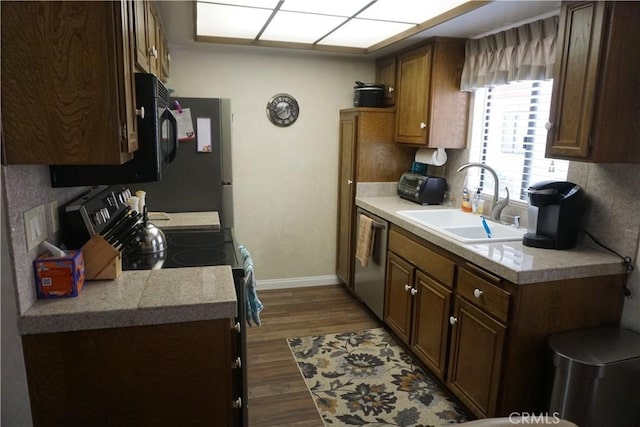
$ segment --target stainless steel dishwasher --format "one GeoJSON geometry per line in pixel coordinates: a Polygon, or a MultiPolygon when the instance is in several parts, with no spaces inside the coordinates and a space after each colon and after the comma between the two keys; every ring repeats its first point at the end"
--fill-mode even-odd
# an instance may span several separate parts
{"type": "Polygon", "coordinates": [[[354,257],[355,266],[354,279],[354,292],[382,321],[384,314],[385,277],[388,231],[388,222],[383,219],[360,208],[357,208],[356,215],[356,238],[360,225],[360,215],[365,215],[373,220],[373,246],[372,253],[366,268],[362,266],[361,262],[354,257]]]}

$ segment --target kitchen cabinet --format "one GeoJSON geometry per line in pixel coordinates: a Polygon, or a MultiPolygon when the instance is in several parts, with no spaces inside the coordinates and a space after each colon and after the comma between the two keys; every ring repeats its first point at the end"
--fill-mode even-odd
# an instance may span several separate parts
{"type": "Polygon", "coordinates": [[[137,69],[141,72],[152,73],[165,83],[169,79],[169,54],[168,47],[155,1],[147,0],[133,1],[134,27],[135,60],[137,69]]]}
{"type": "Polygon", "coordinates": [[[616,275],[545,281],[523,285],[516,285],[392,223],[389,233],[384,321],[396,337],[477,417],[507,416],[513,412],[541,413],[547,410],[553,376],[550,351],[547,342],[550,335],[568,330],[619,325],[624,299],[622,291],[625,276],[616,275]]]}
{"type": "Polygon", "coordinates": [[[395,142],[434,148],[462,148],[466,147],[469,100],[469,93],[460,91],[460,80],[465,57],[464,40],[438,38],[426,44],[397,55],[396,95],[395,142]]]}
{"type": "Polygon", "coordinates": [[[384,106],[391,106],[395,105],[396,71],[397,62],[396,57],[391,57],[376,62],[376,84],[385,84],[384,106]]]}
{"type": "MultiPolygon", "coordinates": [[[[472,408],[475,413],[487,416],[494,413],[498,396],[498,383],[501,377],[502,358],[507,327],[501,321],[507,321],[509,293],[473,273],[461,268],[458,273],[458,286],[453,313],[448,322],[452,325],[451,355],[447,384],[466,405],[472,408]],[[498,321],[492,315],[498,315],[498,321]]],[[[484,278],[490,278],[493,283],[499,283],[500,279],[484,271],[484,278]]]]}
{"type": "Polygon", "coordinates": [[[546,156],[577,161],[636,163],[640,162],[640,128],[637,124],[640,111],[640,57],[637,52],[640,39],[640,5],[636,2],[594,2],[563,2],[560,16],[552,100],[548,130],[546,156]]]}
{"type": "Polygon", "coordinates": [[[106,2],[1,2],[2,38],[2,109],[3,161],[7,164],[121,164],[131,159],[138,147],[134,71],[130,33],[130,3],[124,1],[106,2]]]}
{"type": "Polygon", "coordinates": [[[396,145],[393,140],[393,125],[395,118],[394,110],[386,108],[354,108],[341,110],[339,130],[340,134],[340,159],[339,164],[337,245],[336,274],[352,291],[355,250],[355,205],[356,187],[358,182],[396,182],[402,173],[410,169],[414,154],[411,150],[396,145]]]}
{"type": "Polygon", "coordinates": [[[424,363],[442,380],[445,376],[447,347],[449,337],[448,328],[455,264],[441,255],[417,242],[394,228],[389,232],[385,313],[384,320],[401,340],[411,348],[419,359],[424,363]]]}
{"type": "Polygon", "coordinates": [[[156,325],[30,335],[22,336],[25,362],[34,426],[86,425],[90,426],[139,425],[202,425],[237,426],[239,406],[243,404],[234,393],[234,372],[241,362],[236,359],[233,347],[234,326],[231,319],[212,320],[156,325]]]}

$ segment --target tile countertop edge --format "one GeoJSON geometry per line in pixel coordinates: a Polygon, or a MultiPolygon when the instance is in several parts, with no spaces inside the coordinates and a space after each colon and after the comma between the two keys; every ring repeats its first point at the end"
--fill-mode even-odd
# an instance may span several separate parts
{"type": "MultiPolygon", "coordinates": [[[[238,307],[232,271],[229,266],[214,266],[212,267],[193,267],[188,269],[215,269],[220,279],[215,286],[221,289],[221,294],[217,299],[208,301],[183,303],[168,298],[166,304],[157,304],[153,306],[142,306],[141,301],[151,292],[155,292],[154,286],[147,283],[135,303],[119,304],[118,300],[110,301],[107,306],[90,310],[80,299],[76,307],[74,303],[69,309],[55,306],[56,301],[48,300],[39,300],[18,319],[18,330],[21,335],[64,332],[149,325],[229,318],[237,317],[238,307]]],[[[101,281],[97,287],[103,288],[92,293],[89,297],[97,299],[109,291],[116,291],[117,281],[122,282],[140,272],[123,272],[123,277],[113,281],[101,281]]],[[[77,298],[91,294],[83,289],[77,298]]],[[[175,294],[180,295],[180,284],[176,284],[175,294]]],[[[162,270],[158,270],[156,274],[161,274],[162,270]]],[[[182,269],[167,269],[176,271],[182,269]]],[[[152,277],[149,270],[148,277],[152,277]]],[[[61,302],[69,299],[65,298],[61,302]]]]}
{"type": "Polygon", "coordinates": [[[526,247],[519,241],[485,244],[464,244],[438,233],[418,226],[394,213],[399,210],[452,209],[447,206],[423,206],[392,196],[394,197],[356,197],[356,205],[442,248],[515,284],[527,284],[548,281],[620,274],[624,273],[620,259],[602,250],[580,246],[570,250],[550,250],[526,247]],[[519,266],[501,260],[517,257],[522,262],[519,266]],[[500,259],[492,259],[489,254],[500,259]]]}

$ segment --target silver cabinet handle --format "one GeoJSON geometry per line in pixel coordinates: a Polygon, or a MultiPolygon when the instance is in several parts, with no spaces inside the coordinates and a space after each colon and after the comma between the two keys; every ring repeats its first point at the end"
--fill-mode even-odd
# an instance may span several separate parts
{"type": "Polygon", "coordinates": [[[143,105],[141,108],[135,110],[136,112],[136,116],[140,117],[142,119],[146,118],[145,117],[145,110],[143,105]]]}
{"type": "Polygon", "coordinates": [[[411,291],[410,291],[412,296],[415,296],[417,293],[417,289],[413,288],[412,287],[411,291]]]}
{"type": "Polygon", "coordinates": [[[389,93],[393,93],[395,91],[394,87],[388,87],[388,91],[389,93]]]}
{"type": "Polygon", "coordinates": [[[348,181],[347,179],[347,184],[350,185],[354,182],[353,181],[349,179],[348,181]]]}
{"type": "Polygon", "coordinates": [[[474,297],[479,298],[483,295],[483,291],[477,288],[475,288],[473,293],[474,297]]]}
{"type": "Polygon", "coordinates": [[[237,409],[242,408],[242,401],[241,397],[239,397],[235,400],[234,400],[232,404],[233,408],[237,409]]]}
{"type": "Polygon", "coordinates": [[[239,322],[237,322],[234,326],[235,331],[239,333],[241,332],[241,326],[239,322]]]}
{"type": "Polygon", "coordinates": [[[423,129],[425,129],[427,126],[427,124],[423,122],[420,123],[420,128],[423,129]]]}
{"type": "Polygon", "coordinates": [[[554,124],[550,122],[546,122],[545,125],[545,129],[548,130],[552,129],[553,125],[554,124]]]}
{"type": "Polygon", "coordinates": [[[411,288],[411,286],[407,284],[406,283],[404,287],[405,291],[409,291],[411,288]]]}
{"type": "Polygon", "coordinates": [[[452,316],[450,316],[449,321],[452,326],[456,324],[458,320],[456,317],[452,316]]]}
{"type": "Polygon", "coordinates": [[[233,368],[241,368],[242,366],[241,358],[239,357],[237,357],[233,365],[233,368]]]}

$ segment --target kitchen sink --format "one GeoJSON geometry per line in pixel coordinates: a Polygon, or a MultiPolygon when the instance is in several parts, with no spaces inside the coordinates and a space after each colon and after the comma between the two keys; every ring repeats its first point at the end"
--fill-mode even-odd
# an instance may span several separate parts
{"type": "Polygon", "coordinates": [[[435,209],[431,210],[405,210],[395,212],[399,215],[432,230],[439,232],[463,243],[477,243],[490,242],[513,241],[521,240],[526,230],[523,228],[518,228],[489,221],[486,222],[491,231],[491,237],[488,236],[482,225],[482,217],[470,213],[466,213],[456,209],[435,209]]]}

